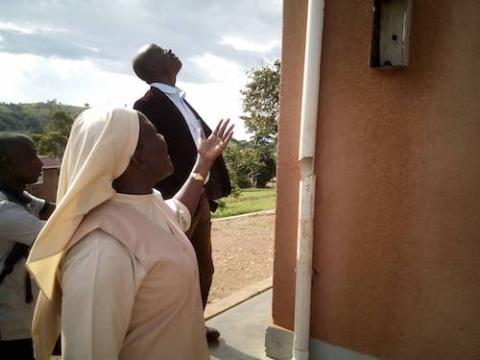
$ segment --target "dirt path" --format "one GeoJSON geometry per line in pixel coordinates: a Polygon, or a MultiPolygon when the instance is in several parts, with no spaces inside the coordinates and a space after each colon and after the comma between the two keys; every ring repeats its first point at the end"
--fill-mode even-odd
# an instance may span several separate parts
{"type": "Polygon", "coordinates": [[[215,267],[215,273],[208,303],[213,303],[246,287],[272,276],[273,264],[273,244],[274,214],[242,217],[232,219],[212,221],[212,236],[213,256],[215,267]]]}

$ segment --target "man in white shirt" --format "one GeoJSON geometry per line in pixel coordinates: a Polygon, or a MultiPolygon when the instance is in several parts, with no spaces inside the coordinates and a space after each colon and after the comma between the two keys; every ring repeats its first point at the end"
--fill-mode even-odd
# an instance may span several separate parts
{"type": "MultiPolygon", "coordinates": [[[[166,199],[171,198],[181,187],[191,174],[196,158],[198,140],[209,136],[211,131],[192,106],[186,101],[184,92],[176,86],[176,78],[183,64],[171,50],[164,49],[154,44],[149,44],[141,48],[133,60],[133,68],[138,77],[151,86],[149,91],[140,99],[136,101],[134,108],[146,115],[160,133],[164,136],[168,146],[169,154],[175,169],[173,175],[161,181],[155,186],[166,199]]],[[[195,250],[199,268],[199,278],[203,304],[206,305],[214,270],[211,253],[210,229],[211,231],[210,210],[215,211],[217,205],[214,201],[230,194],[231,188],[228,173],[221,155],[215,162],[206,179],[196,179],[204,182],[204,193],[195,212],[192,217],[192,224],[187,234],[195,250]]],[[[207,341],[217,341],[220,334],[215,329],[207,328],[207,341]]]]}
{"type": "Polygon", "coordinates": [[[35,197],[25,191],[26,185],[36,182],[41,172],[42,163],[38,157],[32,141],[26,136],[15,134],[8,134],[2,133],[0,137],[0,353],[3,359],[33,359],[33,350],[31,336],[31,326],[37,290],[27,273],[25,267],[25,263],[28,252],[43,224],[53,210],[54,206],[43,200],[35,197]]]}

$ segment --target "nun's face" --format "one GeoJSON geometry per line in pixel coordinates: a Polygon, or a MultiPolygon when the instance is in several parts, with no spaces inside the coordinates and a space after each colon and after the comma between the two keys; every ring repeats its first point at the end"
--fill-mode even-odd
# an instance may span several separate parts
{"type": "Polygon", "coordinates": [[[140,129],[140,136],[139,141],[142,145],[140,150],[142,159],[148,172],[157,182],[167,177],[173,173],[174,169],[168,151],[167,144],[163,136],[157,132],[154,126],[143,114],[139,113],[140,129]]]}

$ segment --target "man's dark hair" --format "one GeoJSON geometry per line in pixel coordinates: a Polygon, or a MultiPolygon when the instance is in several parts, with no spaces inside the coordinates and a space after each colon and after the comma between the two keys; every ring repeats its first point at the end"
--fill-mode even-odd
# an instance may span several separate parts
{"type": "Polygon", "coordinates": [[[27,136],[22,134],[16,133],[4,132],[0,132],[0,173],[2,173],[4,169],[6,161],[12,157],[19,145],[27,144],[31,144],[32,140],[27,136]]]}
{"type": "Polygon", "coordinates": [[[154,50],[159,47],[155,44],[149,44],[144,47],[134,58],[132,62],[132,66],[135,73],[139,78],[149,84],[155,80],[153,78],[155,74],[152,73],[152,68],[153,66],[151,54],[154,50]]]}

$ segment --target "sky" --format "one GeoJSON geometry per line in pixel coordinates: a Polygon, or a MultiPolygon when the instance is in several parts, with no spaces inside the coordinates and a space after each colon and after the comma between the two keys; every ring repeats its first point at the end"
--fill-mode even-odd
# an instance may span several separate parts
{"type": "Polygon", "coordinates": [[[183,67],[177,78],[177,86],[186,92],[187,99],[212,128],[220,118],[231,118],[236,124],[235,138],[242,139],[249,138],[241,122],[242,108],[240,91],[248,81],[247,72],[252,68],[270,64],[280,56],[282,0],[47,0],[0,0],[0,102],[17,103],[45,101],[55,99],[63,104],[99,106],[130,106],[148,90],[148,85],[137,78],[131,69],[131,59],[139,48],[148,43],[155,43],[165,48],[170,48],[182,61],[183,67]]]}

